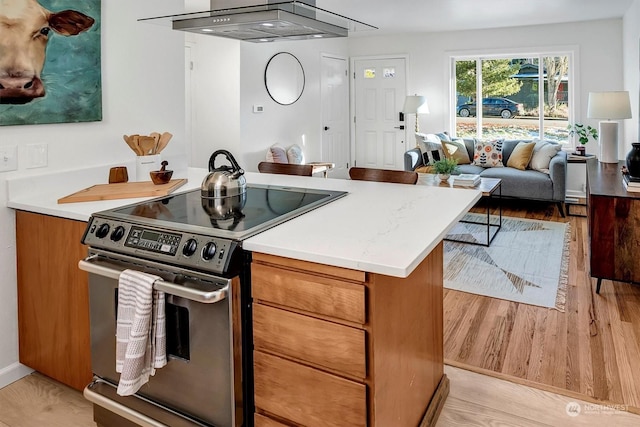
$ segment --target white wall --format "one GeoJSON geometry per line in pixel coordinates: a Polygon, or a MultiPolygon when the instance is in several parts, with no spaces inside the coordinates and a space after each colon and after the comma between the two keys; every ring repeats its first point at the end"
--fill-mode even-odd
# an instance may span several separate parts
{"type": "Polygon", "coordinates": [[[187,119],[187,128],[191,130],[190,165],[194,167],[207,167],[210,156],[216,149],[225,149],[237,154],[240,140],[240,41],[217,37],[187,33],[187,45],[191,47],[193,67],[191,74],[191,96],[187,95],[187,102],[191,101],[191,120],[187,119]]]}
{"type": "MultiPolygon", "coordinates": [[[[175,136],[163,153],[163,157],[178,169],[186,167],[184,132],[184,72],[183,68],[184,34],[162,26],[136,22],[140,18],[174,13],[183,11],[183,0],[103,0],[102,5],[102,61],[103,121],[90,123],[12,126],[0,127],[0,145],[17,144],[19,151],[19,168],[16,172],[0,173],[0,260],[0,381],[0,387],[15,377],[15,372],[21,370],[18,366],[15,237],[15,219],[13,210],[6,208],[6,178],[91,166],[133,161],[133,154],[122,139],[123,134],[169,131],[175,136]],[[48,144],[48,167],[39,169],[25,169],[26,145],[35,142],[48,144]]],[[[50,248],[54,251],[62,248],[50,248]]]]}
{"type": "MultiPolygon", "coordinates": [[[[622,21],[617,19],[575,23],[483,30],[398,35],[381,37],[355,37],[349,39],[349,52],[351,56],[362,56],[388,54],[409,54],[408,81],[408,93],[417,93],[427,96],[431,114],[420,116],[420,129],[425,132],[437,132],[448,130],[449,92],[448,69],[450,52],[460,51],[485,50],[509,52],[525,48],[576,45],[579,49],[579,96],[577,100],[580,106],[577,113],[576,121],[597,126],[597,122],[586,118],[588,91],[611,90],[621,90],[623,86],[622,75],[622,21]]],[[[597,150],[594,144],[590,151],[597,150]]]]}
{"type": "Polygon", "coordinates": [[[625,15],[623,21],[623,52],[624,74],[624,89],[629,91],[632,111],[632,119],[625,120],[625,127],[623,137],[624,143],[622,149],[623,159],[631,148],[631,143],[640,141],[640,131],[639,127],[640,115],[640,74],[639,70],[640,58],[639,52],[640,26],[640,0],[635,0],[630,8],[625,15]]]}
{"type": "Polygon", "coordinates": [[[240,113],[241,141],[238,151],[241,157],[238,161],[242,167],[249,171],[257,171],[257,164],[264,160],[267,148],[276,143],[286,147],[295,143],[302,147],[307,161],[319,161],[321,156],[322,118],[320,89],[321,55],[324,53],[347,57],[347,41],[343,39],[329,39],[325,40],[275,42],[269,44],[241,43],[241,68],[240,113]],[[288,52],[296,56],[301,63],[305,74],[305,87],[302,95],[298,101],[291,105],[286,106],[278,104],[270,98],[264,84],[264,72],[269,59],[278,52],[288,52]],[[263,105],[264,113],[253,113],[253,105],[263,105]]]}

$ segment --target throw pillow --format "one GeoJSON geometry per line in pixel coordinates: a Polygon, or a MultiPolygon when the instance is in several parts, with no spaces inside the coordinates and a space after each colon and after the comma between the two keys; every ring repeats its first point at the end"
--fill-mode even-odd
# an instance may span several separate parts
{"type": "Polygon", "coordinates": [[[470,164],[471,162],[470,158],[463,140],[459,139],[448,141],[443,140],[441,141],[445,158],[453,159],[456,160],[458,165],[466,164],[470,164]]]}
{"type": "Polygon", "coordinates": [[[534,148],[536,144],[535,142],[522,142],[524,141],[518,143],[512,152],[507,162],[507,166],[521,170],[525,170],[529,163],[532,157],[534,148]]]}
{"type": "Polygon", "coordinates": [[[434,134],[430,134],[416,133],[415,135],[418,149],[419,148],[423,156],[423,160],[425,164],[433,164],[434,161],[439,159],[442,148],[439,137],[434,134]]]}
{"type": "Polygon", "coordinates": [[[442,141],[451,141],[451,139],[447,132],[443,132],[441,133],[437,133],[436,136],[442,141]]]}
{"type": "Polygon", "coordinates": [[[429,173],[427,174],[435,173],[432,166],[428,165],[430,166],[423,166],[417,167],[414,171],[418,173],[429,173]]]}
{"type": "Polygon", "coordinates": [[[502,154],[503,140],[492,140],[490,141],[476,140],[474,150],[474,158],[472,164],[486,168],[493,167],[503,167],[502,158],[502,154]]]}
{"type": "Polygon", "coordinates": [[[293,164],[304,164],[304,155],[302,151],[301,147],[296,144],[294,144],[287,149],[286,153],[288,161],[288,163],[293,164]]]}
{"type": "Polygon", "coordinates": [[[288,163],[287,153],[283,147],[277,144],[273,144],[267,151],[266,160],[273,163],[288,163]]]}
{"type": "Polygon", "coordinates": [[[541,141],[537,141],[533,151],[533,155],[528,168],[549,174],[549,165],[551,160],[561,149],[561,145],[539,140],[541,141]]]}

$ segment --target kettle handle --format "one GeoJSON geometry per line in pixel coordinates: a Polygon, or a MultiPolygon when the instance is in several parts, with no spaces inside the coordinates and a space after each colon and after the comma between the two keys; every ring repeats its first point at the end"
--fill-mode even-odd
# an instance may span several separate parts
{"type": "Polygon", "coordinates": [[[244,174],[244,171],[242,170],[232,154],[226,150],[216,150],[211,156],[209,160],[209,171],[211,172],[217,170],[215,166],[215,160],[217,156],[221,154],[224,155],[231,164],[233,169],[232,172],[239,172],[238,175],[244,174]]]}

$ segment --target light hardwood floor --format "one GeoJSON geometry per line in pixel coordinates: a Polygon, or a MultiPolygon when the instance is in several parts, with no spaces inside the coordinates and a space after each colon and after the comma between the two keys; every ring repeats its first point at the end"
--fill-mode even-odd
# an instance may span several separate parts
{"type": "MultiPolygon", "coordinates": [[[[640,416],[611,408],[594,406],[586,402],[446,365],[445,371],[451,382],[451,390],[437,423],[436,427],[466,426],[470,427],[503,426],[531,427],[550,426],[567,426],[596,427],[609,426],[628,427],[640,425],[640,416]],[[569,416],[567,407],[576,408],[579,412],[570,412],[575,416],[569,416]]],[[[80,392],[60,384],[38,373],[34,373],[0,390],[0,427],[94,427],[91,405],[82,396],[80,392]]]]}
{"type": "Polygon", "coordinates": [[[640,286],[604,280],[600,294],[595,294],[595,280],[589,277],[587,218],[572,216],[562,219],[552,205],[507,203],[503,215],[554,221],[569,221],[571,228],[569,279],[565,312],[447,290],[444,297],[445,362],[454,366],[504,378],[524,384],[596,402],[626,405],[629,411],[640,413],[640,286]]]}

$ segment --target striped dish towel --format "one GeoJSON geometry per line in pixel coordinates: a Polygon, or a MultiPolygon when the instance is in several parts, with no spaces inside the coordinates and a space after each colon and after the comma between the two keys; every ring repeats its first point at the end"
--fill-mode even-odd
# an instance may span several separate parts
{"type": "Polygon", "coordinates": [[[116,340],[116,372],[121,373],[117,393],[123,396],[132,395],[155,374],[155,369],[166,365],[166,335],[165,312],[165,297],[164,292],[153,290],[153,283],[161,277],[133,270],[124,270],[119,277],[116,340]]]}

